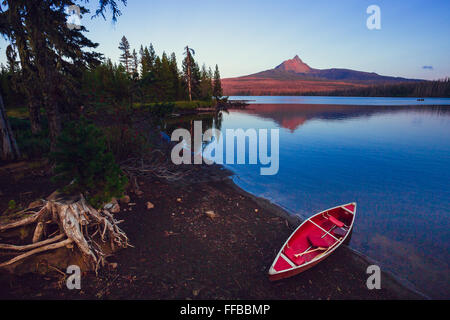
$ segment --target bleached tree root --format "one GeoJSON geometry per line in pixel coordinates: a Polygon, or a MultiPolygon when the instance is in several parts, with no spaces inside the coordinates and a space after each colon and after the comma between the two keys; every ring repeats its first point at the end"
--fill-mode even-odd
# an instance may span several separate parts
{"type": "Polygon", "coordinates": [[[0,264],[0,267],[4,267],[12,264],[28,257],[41,252],[52,250],[66,246],[73,242],[71,239],[66,239],[57,243],[50,244],[42,247],[31,250],[16,257],[10,260],[0,264]]]}
{"type": "Polygon", "coordinates": [[[109,210],[97,210],[88,204],[82,195],[75,198],[51,198],[51,200],[43,201],[43,205],[36,211],[25,211],[20,214],[32,214],[16,221],[0,225],[0,233],[16,228],[35,224],[34,230],[30,244],[23,245],[5,244],[0,243],[0,254],[14,257],[7,261],[0,262],[0,268],[9,267],[34,255],[64,247],[75,246],[79,250],[88,269],[98,271],[99,267],[104,265],[106,256],[111,252],[119,248],[125,248],[130,246],[128,236],[117,226],[121,221],[117,221],[109,210]],[[47,226],[56,224],[57,230],[56,234],[47,235],[47,226]]]}

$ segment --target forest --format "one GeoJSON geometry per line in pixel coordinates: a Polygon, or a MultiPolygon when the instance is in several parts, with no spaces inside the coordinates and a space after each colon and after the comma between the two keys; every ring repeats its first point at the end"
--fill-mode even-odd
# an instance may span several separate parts
{"type": "Polygon", "coordinates": [[[345,90],[339,90],[324,92],[311,92],[303,93],[300,95],[309,96],[344,96],[367,97],[414,97],[418,98],[431,97],[437,97],[446,98],[450,97],[450,78],[432,81],[427,81],[407,82],[396,84],[391,84],[373,85],[365,87],[356,88],[345,90]]]}
{"type": "Polygon", "coordinates": [[[160,138],[163,119],[173,113],[193,112],[200,107],[213,110],[223,94],[218,66],[212,69],[195,61],[195,49],[185,46],[180,71],[175,53],[157,55],[152,44],[132,48],[125,35],[117,45],[121,53],[119,63],[115,63],[96,50],[99,45],[86,37],[86,27],[68,28],[67,8],[76,5],[82,14],[97,19],[111,13],[113,22],[121,15],[120,6],[126,4],[125,0],[97,0],[97,11],[93,15],[83,6],[89,1],[19,0],[4,0],[0,5],[0,32],[7,41],[6,53],[7,63],[0,68],[0,160],[5,164],[24,163],[37,166],[51,178],[57,188],[53,195],[31,209],[10,199],[6,211],[0,213],[0,233],[13,230],[20,231],[9,241],[25,238],[30,244],[20,245],[0,244],[0,253],[10,260],[0,261],[0,268],[8,268],[35,254],[76,244],[86,269],[96,271],[105,264],[106,252],[129,246],[128,236],[117,226],[120,222],[113,217],[118,199],[123,198],[127,189],[140,194],[136,176],[150,171],[167,179],[177,174],[169,171],[165,147],[160,138]],[[98,243],[109,243],[108,249],[98,243]],[[24,236],[25,229],[32,234],[24,236]]]}

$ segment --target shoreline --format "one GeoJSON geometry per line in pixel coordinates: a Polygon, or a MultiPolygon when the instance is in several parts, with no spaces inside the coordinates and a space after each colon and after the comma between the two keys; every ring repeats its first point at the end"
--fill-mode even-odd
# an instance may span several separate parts
{"type": "MultiPolygon", "coordinates": [[[[138,178],[141,194],[128,193],[132,202],[120,205],[121,211],[115,215],[124,222],[122,227],[129,237],[134,248],[121,250],[108,259],[110,266],[102,270],[97,277],[94,273],[83,274],[81,290],[67,290],[63,276],[53,270],[41,275],[36,273],[19,276],[0,275],[0,299],[109,299],[204,300],[217,299],[234,300],[239,299],[276,300],[405,299],[426,299],[426,297],[404,286],[383,271],[381,290],[368,290],[366,286],[368,260],[346,247],[341,248],[315,267],[294,277],[274,282],[269,281],[267,271],[280,247],[300,219],[288,215],[285,210],[265,199],[250,194],[236,185],[230,178],[230,171],[218,166],[206,167],[201,165],[190,180],[172,183],[154,178],[138,178]],[[149,200],[155,207],[148,210],[147,205],[149,200]]],[[[49,183],[46,192],[41,186],[49,180],[48,176],[37,178],[25,175],[25,180],[17,181],[18,185],[26,184],[34,190],[27,193],[27,197],[35,197],[52,190],[53,186],[49,183]]],[[[0,199],[2,203],[18,190],[13,185],[0,199]]],[[[3,174],[0,180],[2,191],[11,179],[3,174]]]]}
{"type": "MultiPolygon", "coordinates": [[[[298,227],[303,221],[300,217],[279,205],[263,197],[257,196],[247,191],[240,187],[231,179],[227,182],[234,187],[237,192],[251,198],[262,207],[264,207],[274,215],[279,216],[287,220],[294,229],[298,227]]],[[[388,285],[395,290],[405,290],[410,291],[414,294],[421,296],[424,299],[432,299],[421,292],[406,280],[400,278],[390,271],[382,271],[384,285],[387,278],[388,285]]],[[[344,244],[338,249],[350,251],[355,256],[355,260],[360,259],[362,264],[368,265],[377,264],[381,264],[374,259],[352,248],[346,244],[344,244]]]]}

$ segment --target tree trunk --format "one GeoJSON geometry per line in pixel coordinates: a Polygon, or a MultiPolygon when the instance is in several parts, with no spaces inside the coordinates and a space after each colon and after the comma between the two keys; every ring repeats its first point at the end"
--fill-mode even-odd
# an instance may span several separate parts
{"type": "Polygon", "coordinates": [[[192,92],[191,85],[191,65],[190,54],[189,47],[186,47],[187,51],[187,78],[189,101],[192,101],[192,95],[191,90],[192,92]]]}
{"type": "Polygon", "coordinates": [[[1,157],[2,160],[14,160],[20,158],[20,152],[15,139],[8,119],[3,101],[1,94],[0,95],[0,132],[2,141],[1,157]]]}
{"type": "Polygon", "coordinates": [[[31,127],[32,134],[35,135],[40,133],[42,129],[41,124],[40,108],[40,104],[36,101],[34,97],[28,96],[29,102],[29,111],[31,127]]]}
{"type": "Polygon", "coordinates": [[[61,130],[61,124],[59,112],[58,108],[56,104],[57,103],[48,103],[45,108],[46,108],[46,112],[48,121],[49,133],[50,134],[51,150],[55,150],[57,139],[61,130]]]}

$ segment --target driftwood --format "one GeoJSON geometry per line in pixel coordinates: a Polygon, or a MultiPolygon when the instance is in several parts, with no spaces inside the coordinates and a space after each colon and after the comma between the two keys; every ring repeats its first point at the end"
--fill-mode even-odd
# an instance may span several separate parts
{"type": "Polygon", "coordinates": [[[26,217],[14,222],[0,224],[0,236],[4,233],[13,229],[26,226],[34,228],[34,230],[30,244],[20,245],[0,243],[0,250],[1,256],[14,256],[6,261],[0,261],[0,269],[9,267],[34,255],[64,247],[77,247],[88,269],[98,271],[99,267],[104,265],[107,254],[104,247],[109,247],[111,252],[118,248],[124,248],[131,246],[126,235],[117,225],[122,221],[117,221],[107,209],[97,210],[90,206],[82,195],[74,198],[59,197],[54,194],[37,207],[20,212],[19,216],[27,215],[26,217]],[[56,231],[49,235],[47,230],[51,224],[56,231]]]}

